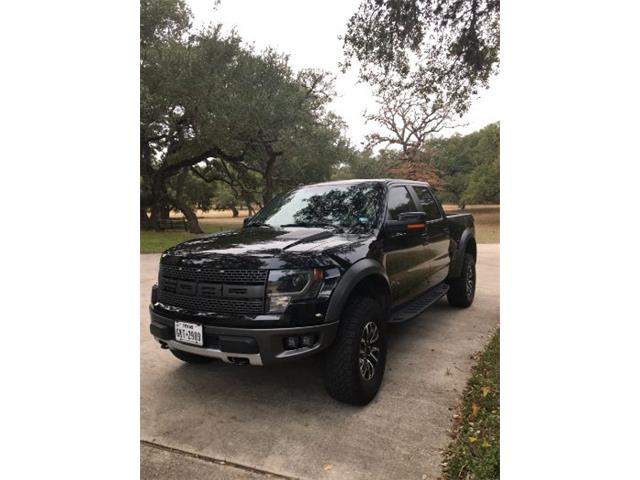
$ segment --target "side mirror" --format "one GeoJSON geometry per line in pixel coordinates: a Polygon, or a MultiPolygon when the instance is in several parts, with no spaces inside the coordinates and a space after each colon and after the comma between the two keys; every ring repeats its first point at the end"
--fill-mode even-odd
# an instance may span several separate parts
{"type": "Polygon", "coordinates": [[[246,226],[251,219],[254,217],[251,216],[247,216],[249,217],[244,218],[243,222],[243,226],[246,226]]]}
{"type": "Polygon", "coordinates": [[[397,220],[388,220],[385,224],[385,231],[388,235],[407,234],[420,234],[426,232],[426,214],[423,212],[406,212],[400,214],[397,220]]]}

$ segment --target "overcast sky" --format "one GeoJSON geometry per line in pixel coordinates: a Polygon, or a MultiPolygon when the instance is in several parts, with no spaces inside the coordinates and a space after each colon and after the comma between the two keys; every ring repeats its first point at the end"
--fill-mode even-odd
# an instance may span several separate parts
{"type": "MultiPolygon", "coordinates": [[[[258,50],[270,46],[290,56],[290,63],[294,69],[309,68],[318,68],[332,72],[337,75],[336,88],[338,97],[330,107],[348,123],[348,134],[355,145],[363,142],[366,134],[375,130],[375,123],[364,124],[363,111],[375,111],[375,104],[369,86],[357,82],[357,71],[353,69],[342,75],[337,64],[342,58],[342,43],[337,37],[345,33],[347,21],[356,10],[361,0],[326,0],[322,2],[306,0],[223,0],[214,11],[214,0],[187,0],[193,12],[196,26],[204,25],[210,22],[222,23],[226,32],[235,28],[245,42],[254,44],[258,50]]],[[[468,125],[443,132],[446,136],[454,132],[467,133],[478,129],[491,122],[499,120],[498,107],[499,81],[495,77],[488,91],[483,92],[462,121],[468,125]]]]}

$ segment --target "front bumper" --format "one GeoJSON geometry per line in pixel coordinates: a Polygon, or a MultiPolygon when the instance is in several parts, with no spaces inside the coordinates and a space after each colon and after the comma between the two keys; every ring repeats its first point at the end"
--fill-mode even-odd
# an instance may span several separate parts
{"type": "Polygon", "coordinates": [[[256,329],[223,327],[203,325],[204,347],[185,344],[175,340],[174,329],[175,320],[159,314],[150,308],[151,321],[150,328],[151,333],[162,345],[172,349],[179,350],[198,355],[220,359],[228,363],[259,365],[268,365],[304,357],[315,354],[328,347],[334,341],[338,326],[338,322],[301,327],[256,329]],[[317,339],[315,345],[289,350],[284,348],[284,338],[289,336],[311,334],[315,334],[317,339]]]}

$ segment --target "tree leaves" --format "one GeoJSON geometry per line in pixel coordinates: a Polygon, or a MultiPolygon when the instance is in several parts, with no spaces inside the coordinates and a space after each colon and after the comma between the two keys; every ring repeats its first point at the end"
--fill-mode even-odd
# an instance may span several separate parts
{"type": "Polygon", "coordinates": [[[484,85],[497,68],[499,63],[500,35],[500,0],[362,0],[358,9],[349,20],[344,38],[344,68],[348,68],[354,59],[360,63],[360,73],[362,80],[382,86],[392,76],[403,78],[412,77],[414,82],[427,89],[436,85],[460,96],[472,95],[478,85],[484,85]]]}
{"type": "MultiPolygon", "coordinates": [[[[360,78],[375,87],[378,111],[366,118],[377,123],[381,130],[369,136],[369,146],[384,145],[395,145],[401,148],[406,156],[409,149],[419,150],[430,137],[455,123],[469,108],[480,87],[486,87],[492,74],[497,71],[499,63],[500,31],[499,26],[500,0],[362,0],[358,9],[349,20],[343,46],[345,58],[343,69],[349,68],[354,59],[358,61],[360,78]]],[[[475,190],[468,195],[474,198],[491,188],[484,185],[487,179],[486,172],[478,172],[475,190]]]]}
{"type": "MultiPolygon", "coordinates": [[[[260,193],[266,202],[273,194],[298,184],[329,179],[334,165],[348,157],[353,149],[342,133],[343,121],[326,108],[335,95],[332,75],[315,68],[293,72],[287,56],[272,49],[257,52],[243,44],[237,33],[223,34],[221,25],[212,25],[199,31],[192,31],[190,11],[183,0],[145,0],[141,8],[141,98],[140,121],[142,192],[143,208],[152,207],[152,224],[161,204],[175,204],[177,199],[169,195],[174,176],[185,169],[197,177],[197,185],[206,189],[220,181],[236,191],[236,196],[255,198],[260,193]]],[[[181,204],[194,205],[193,195],[185,195],[181,204]]],[[[210,204],[213,200],[200,192],[198,202],[210,204]]]]}

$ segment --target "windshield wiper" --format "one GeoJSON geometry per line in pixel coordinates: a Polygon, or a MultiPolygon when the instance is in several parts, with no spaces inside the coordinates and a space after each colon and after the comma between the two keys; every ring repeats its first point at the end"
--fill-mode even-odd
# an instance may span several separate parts
{"type": "Polygon", "coordinates": [[[273,226],[266,223],[257,222],[255,223],[249,223],[243,226],[246,228],[251,227],[262,227],[267,226],[265,227],[273,228],[273,226]]]}
{"type": "Polygon", "coordinates": [[[342,227],[328,222],[300,222],[296,223],[281,225],[281,228],[292,227],[301,227],[305,228],[322,227],[326,227],[331,228],[335,230],[340,233],[344,231],[342,227]]]}

